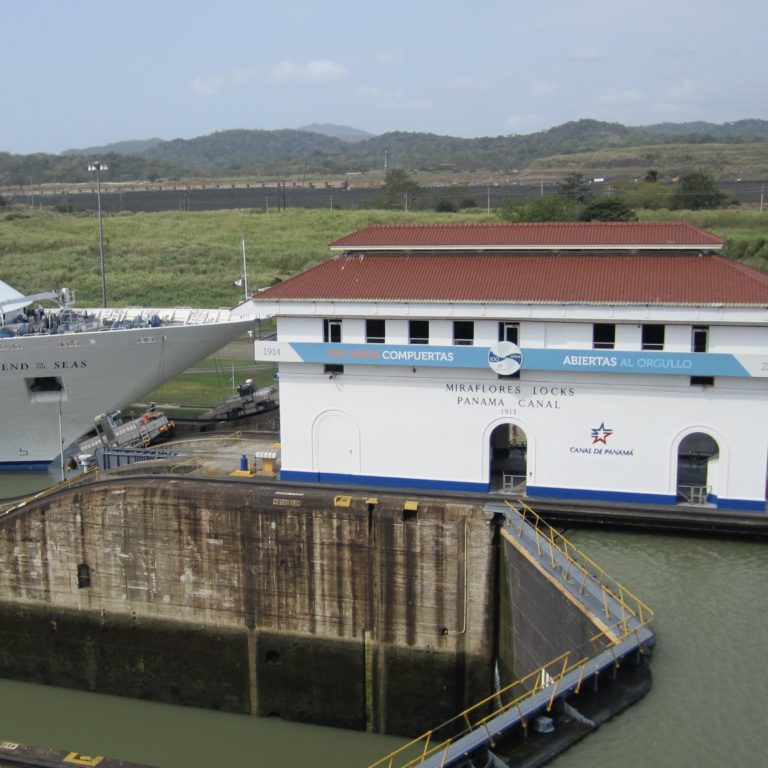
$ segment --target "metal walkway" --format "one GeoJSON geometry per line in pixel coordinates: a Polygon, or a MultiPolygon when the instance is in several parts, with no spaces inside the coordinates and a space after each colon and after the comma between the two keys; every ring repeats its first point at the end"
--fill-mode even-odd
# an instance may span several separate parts
{"type": "Polygon", "coordinates": [[[569,595],[590,616],[597,629],[587,648],[574,649],[553,660],[466,710],[448,722],[412,741],[374,764],[369,768],[436,768],[504,765],[490,752],[496,742],[516,728],[525,728],[532,719],[550,711],[557,700],[579,692],[583,685],[606,671],[615,672],[626,658],[636,655],[654,643],[654,633],[647,627],[654,615],[650,609],[546,523],[521,500],[514,505],[510,502],[486,504],[486,511],[504,517],[505,521],[501,534],[524,557],[569,595]],[[472,756],[482,756],[479,762],[472,762],[472,756]]]}

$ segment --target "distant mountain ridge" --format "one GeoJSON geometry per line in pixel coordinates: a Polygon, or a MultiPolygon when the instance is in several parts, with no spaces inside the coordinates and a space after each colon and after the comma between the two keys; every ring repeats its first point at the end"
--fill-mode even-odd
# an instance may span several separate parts
{"type": "Polygon", "coordinates": [[[660,164],[670,176],[690,167],[704,168],[716,176],[741,168],[768,175],[768,121],[753,119],[719,125],[703,122],[635,127],[583,118],[532,134],[471,138],[398,131],[374,136],[347,126],[315,124],[299,129],[262,130],[254,129],[227,130],[189,139],[128,141],[53,155],[12,155],[0,152],[0,186],[58,182],[73,183],[89,181],[84,155],[110,162],[109,181],[205,178],[281,178],[381,171],[386,161],[389,167],[414,171],[463,174],[516,175],[531,167],[538,174],[559,172],[564,168],[620,175],[638,175],[638,170],[660,164]]]}
{"type": "Polygon", "coordinates": [[[353,143],[371,138],[375,135],[359,129],[341,125],[313,123],[299,128],[298,130],[316,133],[341,139],[353,143]]]}
{"type": "Polygon", "coordinates": [[[659,136],[705,136],[717,139],[768,139],[768,121],[756,119],[745,119],[737,121],[719,124],[701,121],[678,123],[662,123],[639,127],[641,131],[659,136]]]}
{"type": "Polygon", "coordinates": [[[60,154],[65,155],[93,156],[112,153],[126,155],[133,155],[140,154],[165,141],[159,138],[152,138],[143,140],[131,140],[116,142],[101,146],[78,149],[71,149],[65,150],[60,154]]]}

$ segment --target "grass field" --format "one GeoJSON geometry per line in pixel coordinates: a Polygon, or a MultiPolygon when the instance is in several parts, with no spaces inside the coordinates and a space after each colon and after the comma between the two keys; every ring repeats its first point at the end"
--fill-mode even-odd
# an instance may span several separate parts
{"type": "MultiPolygon", "coordinates": [[[[241,236],[247,238],[249,287],[253,290],[289,276],[329,257],[328,243],[370,223],[419,223],[499,220],[495,214],[477,210],[460,214],[414,213],[375,211],[288,210],[269,214],[246,211],[184,212],[106,216],[104,222],[108,304],[112,305],[167,306],[232,306],[243,298],[242,289],[232,284],[242,273],[241,236]]],[[[30,293],[67,286],[75,289],[78,306],[99,306],[101,299],[97,217],[15,209],[0,214],[0,278],[21,291],[30,293]]],[[[148,396],[148,400],[189,404],[211,404],[229,395],[234,384],[251,377],[262,387],[272,382],[273,369],[257,367],[253,362],[251,343],[227,348],[148,396]]],[[[768,212],[732,210],[717,211],[641,213],[645,220],[685,219],[727,239],[727,254],[768,272],[768,212]]]]}
{"type": "MultiPolygon", "coordinates": [[[[244,295],[233,283],[242,273],[241,237],[246,238],[249,287],[255,289],[286,277],[328,257],[328,244],[339,237],[373,222],[434,221],[439,214],[289,209],[281,212],[221,211],[185,213],[121,214],[104,217],[107,294],[109,305],[232,306],[244,295]]],[[[69,215],[50,212],[14,210],[0,215],[0,262],[2,279],[21,291],[32,292],[67,286],[74,288],[79,306],[93,306],[101,303],[97,217],[93,215],[69,215]]],[[[472,220],[483,220],[488,214],[474,213],[472,220]]]]}
{"type": "MultiPolygon", "coordinates": [[[[112,305],[231,306],[242,298],[241,290],[232,283],[242,274],[241,236],[247,238],[249,288],[256,289],[293,274],[328,257],[328,243],[369,223],[417,223],[497,220],[495,213],[476,210],[468,213],[444,214],[429,212],[341,211],[291,209],[268,214],[245,211],[183,212],[144,214],[119,214],[105,217],[104,224],[108,303],[112,305]]],[[[0,277],[19,290],[28,293],[68,286],[75,289],[78,306],[98,305],[101,299],[97,218],[93,215],[15,209],[0,214],[0,277]]],[[[755,258],[768,240],[768,212],[734,210],[707,212],[650,212],[641,216],[648,219],[682,218],[708,228],[727,239],[734,256],[763,267],[763,258],[755,258]]]]}

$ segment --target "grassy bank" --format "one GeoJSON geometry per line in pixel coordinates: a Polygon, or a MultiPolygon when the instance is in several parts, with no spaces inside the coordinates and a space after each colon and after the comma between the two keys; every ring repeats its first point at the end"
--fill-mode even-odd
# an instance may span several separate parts
{"type": "MultiPolygon", "coordinates": [[[[254,289],[280,280],[328,257],[328,243],[369,223],[417,223],[497,220],[494,213],[437,214],[433,212],[339,211],[291,209],[269,214],[246,211],[181,212],[146,214],[121,214],[106,216],[104,222],[108,302],[113,305],[230,306],[239,301],[243,293],[233,283],[242,273],[241,237],[245,235],[248,254],[249,286],[254,289]]],[[[13,209],[0,215],[0,278],[25,293],[68,286],[76,290],[77,303],[82,306],[99,304],[101,299],[97,220],[94,215],[13,209]]],[[[650,212],[642,214],[642,219],[687,219],[728,239],[728,254],[768,270],[768,212],[732,210],[692,212],[650,212]]]]}
{"type": "MultiPolygon", "coordinates": [[[[291,209],[269,214],[246,211],[181,212],[146,214],[121,214],[105,217],[104,222],[108,304],[112,305],[231,306],[241,299],[243,291],[232,283],[242,274],[241,236],[246,238],[249,285],[252,289],[271,284],[328,257],[328,243],[369,223],[425,222],[439,220],[439,214],[372,211],[336,211],[291,209]]],[[[97,305],[101,300],[97,218],[91,215],[16,210],[0,215],[0,278],[24,293],[69,286],[75,289],[78,306],[97,305]]],[[[487,220],[487,214],[453,215],[450,220],[487,220]]]]}

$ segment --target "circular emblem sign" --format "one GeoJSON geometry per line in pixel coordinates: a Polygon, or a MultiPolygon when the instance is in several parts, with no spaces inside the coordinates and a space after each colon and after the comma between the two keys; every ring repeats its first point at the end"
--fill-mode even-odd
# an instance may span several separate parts
{"type": "Polygon", "coordinates": [[[501,375],[510,375],[515,373],[521,368],[522,362],[522,354],[520,348],[514,343],[507,341],[502,341],[495,344],[489,349],[488,358],[488,364],[492,370],[501,375]]]}

